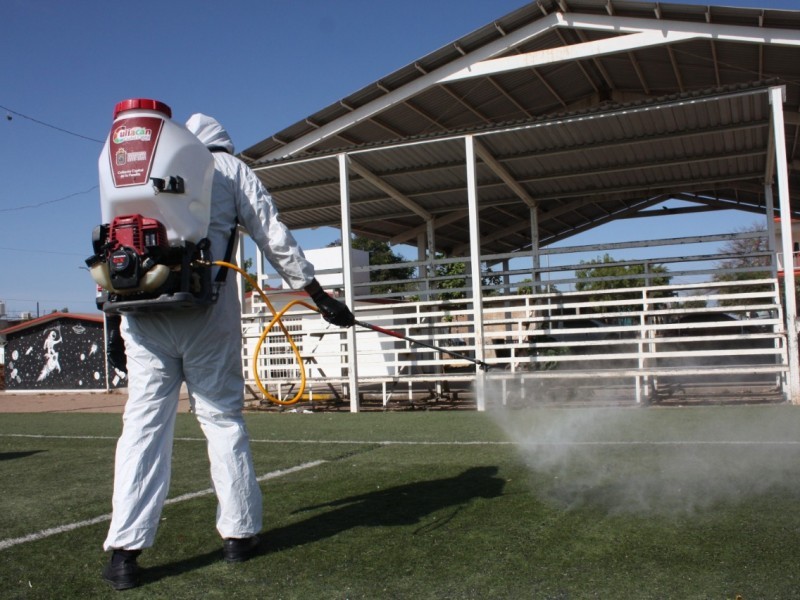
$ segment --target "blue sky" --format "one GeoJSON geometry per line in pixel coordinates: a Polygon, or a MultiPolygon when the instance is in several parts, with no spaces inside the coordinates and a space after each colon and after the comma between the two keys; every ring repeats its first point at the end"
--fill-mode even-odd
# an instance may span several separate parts
{"type": "MultiPolygon", "coordinates": [[[[82,267],[91,250],[91,230],[100,220],[97,161],[117,101],[138,97],[156,98],[172,106],[174,118],[182,123],[193,111],[213,115],[227,127],[239,151],[428,53],[526,4],[521,0],[339,0],[228,0],[141,0],[133,4],[93,0],[5,0],[0,23],[0,165],[0,299],[12,317],[23,311],[42,314],[66,307],[73,312],[94,312],[94,282],[82,267]]],[[[720,0],[711,4],[798,9],[797,0],[720,0]]],[[[754,215],[732,215],[722,223],[717,215],[715,225],[728,232],[754,221],[754,215]]],[[[306,249],[326,245],[315,243],[301,231],[297,238],[306,249]]],[[[682,0],[686,4],[710,4],[704,1],[682,0]]]]}

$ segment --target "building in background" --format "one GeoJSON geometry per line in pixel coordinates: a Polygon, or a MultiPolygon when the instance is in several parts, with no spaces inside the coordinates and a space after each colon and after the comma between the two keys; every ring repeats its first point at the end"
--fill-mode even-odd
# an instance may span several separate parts
{"type": "Polygon", "coordinates": [[[0,330],[0,339],[4,348],[5,390],[10,391],[101,390],[126,386],[125,374],[107,365],[104,338],[104,320],[102,315],[93,315],[56,312],[37,319],[26,321],[0,330]]]}

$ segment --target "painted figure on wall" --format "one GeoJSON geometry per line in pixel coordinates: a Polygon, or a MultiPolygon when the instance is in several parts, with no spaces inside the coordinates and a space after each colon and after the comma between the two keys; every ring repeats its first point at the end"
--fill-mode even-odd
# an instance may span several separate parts
{"type": "Polygon", "coordinates": [[[118,371],[106,363],[104,335],[104,325],[102,320],[66,316],[43,323],[32,322],[29,326],[20,328],[7,335],[5,358],[6,388],[10,390],[42,390],[97,389],[126,387],[127,381],[124,371],[118,371]]]}
{"type": "Polygon", "coordinates": [[[42,381],[55,371],[61,372],[61,367],[59,363],[59,354],[55,346],[63,341],[57,329],[52,329],[47,335],[43,344],[44,352],[45,364],[36,381],[42,381]]]}

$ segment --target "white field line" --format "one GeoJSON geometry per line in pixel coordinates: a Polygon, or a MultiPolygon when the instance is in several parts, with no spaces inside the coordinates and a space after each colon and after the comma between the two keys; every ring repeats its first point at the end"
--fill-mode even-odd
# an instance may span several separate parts
{"type": "MultiPolygon", "coordinates": [[[[84,527],[106,522],[111,520],[111,513],[90,519],[42,530],[22,537],[0,540],[0,551],[21,544],[38,540],[84,527]]],[[[315,467],[327,462],[326,460],[316,460],[291,467],[270,472],[256,478],[260,482],[276,478],[303,470],[315,467]]],[[[169,505],[204,496],[214,494],[213,487],[202,490],[181,495],[166,500],[164,504],[169,505]]],[[[33,436],[37,437],[47,437],[45,436],[33,436]]]]}
{"type": "MultiPolygon", "coordinates": [[[[800,440],[657,440],[653,441],[635,440],[622,441],[608,440],[584,441],[573,440],[561,441],[531,438],[520,441],[497,440],[479,441],[437,441],[415,440],[337,440],[315,439],[250,439],[251,444],[324,444],[347,445],[377,445],[390,446],[394,445],[447,446],[609,446],[793,446],[800,445],[800,440]]],[[[116,440],[117,436],[85,436],[26,434],[8,434],[0,433],[0,437],[47,439],[104,440],[116,440]]],[[[206,442],[205,438],[179,437],[174,441],[193,442],[206,442]]]]}
{"type": "Polygon", "coordinates": [[[252,443],[322,444],[381,445],[387,446],[398,445],[445,446],[479,446],[483,445],[496,446],[657,446],[670,446],[717,445],[724,446],[729,445],[762,446],[800,445],[800,441],[790,440],[751,440],[724,440],[714,441],[708,440],[620,441],[552,441],[534,439],[519,441],[429,441],[377,440],[373,441],[365,440],[310,440],[251,440],[252,443]]]}
{"type": "MultiPolygon", "coordinates": [[[[251,443],[260,444],[321,444],[403,446],[413,445],[428,446],[520,446],[524,447],[539,446],[572,446],[576,447],[609,446],[799,446],[800,440],[716,440],[608,441],[548,441],[527,440],[523,442],[505,441],[415,441],[393,440],[342,440],[296,439],[279,440],[275,439],[251,439],[251,443]]],[[[0,551],[24,543],[39,540],[58,534],[111,520],[111,513],[90,519],[43,530],[18,538],[0,540],[0,551]]],[[[46,439],[105,440],[116,440],[116,436],[84,436],[25,434],[4,434],[0,433],[0,437],[46,439]]],[[[318,460],[300,464],[296,466],[267,473],[256,478],[260,482],[290,474],[302,470],[318,466],[328,461],[318,460]]],[[[189,493],[166,500],[164,504],[172,504],[215,493],[211,487],[200,491],[189,493]]],[[[205,438],[175,438],[175,441],[205,442],[205,438]]]]}

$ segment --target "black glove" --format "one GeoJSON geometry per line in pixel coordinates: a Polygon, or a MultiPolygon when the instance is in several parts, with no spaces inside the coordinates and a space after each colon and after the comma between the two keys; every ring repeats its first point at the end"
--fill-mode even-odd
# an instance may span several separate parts
{"type": "Polygon", "coordinates": [[[117,315],[112,316],[108,316],[106,321],[107,325],[107,332],[106,353],[109,364],[114,368],[120,371],[127,373],[127,359],[125,349],[124,341],[120,333],[121,317],[117,315]]]}
{"type": "Polygon", "coordinates": [[[349,327],[355,325],[355,318],[353,314],[345,304],[334,298],[324,291],[315,278],[311,283],[304,288],[319,308],[322,316],[328,322],[341,327],[349,327]]]}

